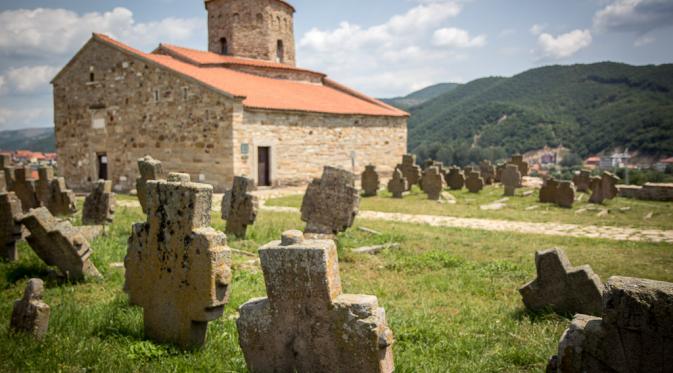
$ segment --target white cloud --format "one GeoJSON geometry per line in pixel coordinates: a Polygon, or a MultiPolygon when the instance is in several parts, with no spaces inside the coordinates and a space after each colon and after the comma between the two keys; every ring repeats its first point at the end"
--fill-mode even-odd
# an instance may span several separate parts
{"type": "Polygon", "coordinates": [[[5,76],[0,77],[2,81],[6,81],[8,86],[9,86],[19,93],[28,93],[43,92],[48,90],[50,80],[58,73],[59,69],[51,66],[42,65],[42,66],[30,66],[9,69],[5,76]]]}
{"type": "Polygon", "coordinates": [[[575,30],[568,33],[560,35],[555,37],[547,33],[540,34],[538,37],[538,44],[539,52],[543,58],[560,59],[571,57],[579,51],[589,46],[592,42],[592,36],[590,30],[575,30]]]}
{"type": "Polygon", "coordinates": [[[0,129],[6,129],[19,128],[27,125],[32,126],[39,125],[38,120],[42,120],[46,116],[48,116],[51,112],[45,109],[11,109],[4,107],[0,107],[0,129]]]}
{"type": "Polygon", "coordinates": [[[531,34],[532,34],[536,36],[540,35],[546,28],[546,25],[534,24],[530,29],[531,34]]]}
{"type": "Polygon", "coordinates": [[[483,34],[472,38],[467,31],[456,28],[443,28],[435,31],[433,35],[433,44],[436,46],[459,48],[482,47],[486,44],[486,38],[483,34]]]}
{"type": "Polygon", "coordinates": [[[639,47],[654,43],[656,40],[656,38],[652,36],[645,35],[636,39],[634,43],[634,46],[639,47]]]}
{"type": "Polygon", "coordinates": [[[629,31],[642,34],[661,27],[669,27],[673,25],[673,1],[669,0],[616,0],[596,13],[593,20],[594,26],[597,30],[606,31],[629,31]]]}

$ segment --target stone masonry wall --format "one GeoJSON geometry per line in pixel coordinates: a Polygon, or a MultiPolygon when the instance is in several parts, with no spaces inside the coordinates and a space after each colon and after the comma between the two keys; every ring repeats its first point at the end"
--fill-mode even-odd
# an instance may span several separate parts
{"type": "Polygon", "coordinates": [[[98,178],[97,154],[108,153],[108,177],[117,191],[131,190],[138,173],[136,160],[146,154],[162,161],[167,171],[189,173],[195,181],[211,184],[219,191],[233,179],[232,148],[232,117],[234,101],[189,79],[127,54],[98,41],[92,41],[80,53],[66,70],[54,82],[54,98],[56,139],[60,170],[70,188],[87,191],[98,178]],[[93,128],[97,121],[99,125],[104,120],[103,128],[93,128]],[[158,91],[159,101],[154,99],[158,91]]]}

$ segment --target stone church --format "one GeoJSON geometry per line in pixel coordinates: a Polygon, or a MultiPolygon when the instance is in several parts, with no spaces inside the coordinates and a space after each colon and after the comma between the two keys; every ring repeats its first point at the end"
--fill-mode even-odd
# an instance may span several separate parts
{"type": "Polygon", "coordinates": [[[283,0],[205,0],[208,19],[208,52],[161,43],[152,53],[142,52],[105,35],[95,34],[53,80],[56,139],[60,170],[72,189],[85,189],[98,179],[111,180],[117,192],[134,189],[138,158],[148,155],[161,160],[168,171],[189,173],[193,180],[214,185],[216,191],[222,191],[237,174],[254,178],[260,187],[302,184],[319,175],[326,164],[360,172],[368,164],[374,164],[384,174],[390,174],[406,150],[408,114],[329,79],[325,74],[296,67],[293,17],[296,9],[283,0]]]}

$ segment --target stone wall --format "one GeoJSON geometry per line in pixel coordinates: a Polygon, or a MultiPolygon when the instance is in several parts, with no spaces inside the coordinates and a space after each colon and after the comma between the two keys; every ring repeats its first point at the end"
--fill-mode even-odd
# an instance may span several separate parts
{"type": "Polygon", "coordinates": [[[620,197],[644,200],[663,201],[673,201],[673,184],[657,183],[646,183],[643,187],[631,185],[618,185],[617,187],[620,197]]]}

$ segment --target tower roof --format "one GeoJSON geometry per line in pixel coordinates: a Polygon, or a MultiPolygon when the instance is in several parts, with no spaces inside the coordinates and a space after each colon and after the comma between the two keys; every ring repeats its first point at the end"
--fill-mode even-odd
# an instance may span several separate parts
{"type": "MultiPolygon", "coordinates": [[[[288,7],[293,11],[291,12],[296,12],[295,8],[288,2],[283,0],[272,0],[280,3],[288,7]]],[[[204,3],[205,4],[209,2],[216,1],[214,0],[205,0],[204,3]]]]}

